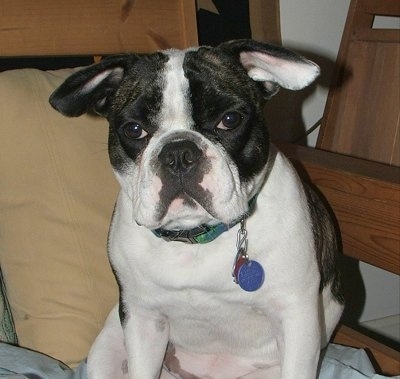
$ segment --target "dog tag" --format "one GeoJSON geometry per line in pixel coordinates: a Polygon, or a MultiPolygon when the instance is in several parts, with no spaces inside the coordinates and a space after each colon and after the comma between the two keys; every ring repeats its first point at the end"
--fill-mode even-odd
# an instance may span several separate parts
{"type": "Polygon", "coordinates": [[[245,227],[245,217],[241,222],[241,226],[238,232],[236,245],[237,249],[237,253],[234,261],[232,273],[235,282],[244,290],[248,292],[252,292],[258,290],[264,284],[265,275],[263,267],[256,261],[250,260],[247,251],[248,244],[247,235],[247,231],[245,227]]]}
{"type": "Polygon", "coordinates": [[[252,260],[245,260],[240,266],[237,272],[236,281],[242,289],[248,292],[252,292],[258,290],[263,284],[265,277],[264,269],[259,262],[252,260]]]}

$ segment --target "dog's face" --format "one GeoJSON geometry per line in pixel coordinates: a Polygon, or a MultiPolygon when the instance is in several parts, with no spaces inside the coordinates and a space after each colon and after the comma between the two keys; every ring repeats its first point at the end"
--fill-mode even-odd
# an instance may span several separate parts
{"type": "Polygon", "coordinates": [[[264,122],[263,107],[265,100],[277,92],[279,86],[291,89],[299,89],[309,84],[318,74],[318,66],[281,48],[246,40],[226,43],[216,48],[204,47],[182,51],[172,50],[143,55],[126,55],[109,58],[70,77],[51,97],[51,104],[64,114],[74,117],[92,109],[107,118],[110,124],[109,145],[110,160],[121,186],[132,202],[133,216],[136,222],[151,229],[189,229],[202,224],[229,223],[247,212],[249,201],[258,191],[262,183],[269,152],[268,133],[264,122]]]}
{"type": "Polygon", "coordinates": [[[111,127],[110,140],[110,155],[112,164],[122,185],[133,201],[136,221],[150,228],[191,228],[200,224],[221,221],[228,222],[246,211],[248,198],[254,187],[253,183],[265,164],[268,153],[268,139],[266,129],[263,125],[261,104],[263,92],[239,65],[225,71],[220,69],[229,63],[224,55],[215,53],[212,49],[203,48],[195,51],[173,51],[147,56],[134,63],[130,79],[122,82],[114,97],[111,111],[108,115],[111,127]]]}

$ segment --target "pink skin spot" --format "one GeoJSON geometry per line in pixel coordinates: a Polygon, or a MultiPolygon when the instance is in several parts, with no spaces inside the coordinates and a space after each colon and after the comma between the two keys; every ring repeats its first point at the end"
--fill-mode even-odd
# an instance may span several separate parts
{"type": "Polygon", "coordinates": [[[204,176],[202,182],[201,181],[200,186],[205,190],[213,191],[212,190],[214,182],[212,179],[212,175],[208,174],[207,174],[205,175],[204,176]]]}
{"type": "MultiPolygon", "coordinates": [[[[214,184],[213,175],[212,173],[207,173],[209,174],[204,175],[202,182],[201,181],[200,185],[204,190],[208,190],[212,192],[212,188],[214,188],[214,184]]],[[[207,148],[205,152],[205,155],[210,161],[218,159],[217,155],[212,150],[212,149],[207,148]]]]}
{"type": "Polygon", "coordinates": [[[216,153],[209,148],[207,148],[205,152],[205,156],[210,159],[217,159],[218,157],[216,153]]]}
{"type": "Polygon", "coordinates": [[[170,212],[171,211],[175,211],[178,210],[183,207],[184,201],[185,200],[178,198],[172,201],[169,207],[170,212]]]}

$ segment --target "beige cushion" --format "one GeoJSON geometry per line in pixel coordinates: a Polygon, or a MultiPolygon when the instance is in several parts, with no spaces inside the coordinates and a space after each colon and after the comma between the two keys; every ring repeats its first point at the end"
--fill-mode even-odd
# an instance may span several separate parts
{"type": "Polygon", "coordinates": [[[48,102],[49,95],[72,71],[66,70],[46,72],[30,69],[0,72],[0,260],[20,345],[43,352],[74,366],[87,355],[90,345],[102,327],[105,318],[118,297],[117,287],[107,259],[106,246],[108,227],[118,189],[107,156],[107,124],[105,120],[88,116],[70,119],[62,116],[51,108],[48,102]]]}

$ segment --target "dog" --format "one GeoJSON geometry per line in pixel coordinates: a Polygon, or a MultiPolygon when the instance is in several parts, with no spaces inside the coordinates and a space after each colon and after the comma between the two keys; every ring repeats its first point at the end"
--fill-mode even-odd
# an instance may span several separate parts
{"type": "Polygon", "coordinates": [[[109,125],[109,155],[111,164],[121,188],[114,210],[108,238],[108,254],[120,291],[119,301],[108,317],[88,356],[88,376],[95,379],[212,378],[218,379],[249,378],[311,379],[316,377],[320,351],[327,344],[342,313],[343,299],[337,262],[338,243],[329,214],[313,191],[302,183],[289,161],[270,143],[264,115],[264,103],[281,88],[297,90],[307,87],[319,74],[319,66],[285,48],[249,40],[236,40],[223,43],[217,47],[199,47],[182,50],[171,49],[150,54],[129,54],[109,57],[70,76],[50,97],[51,105],[66,116],[78,116],[86,112],[94,112],[108,119],[109,125]]]}

